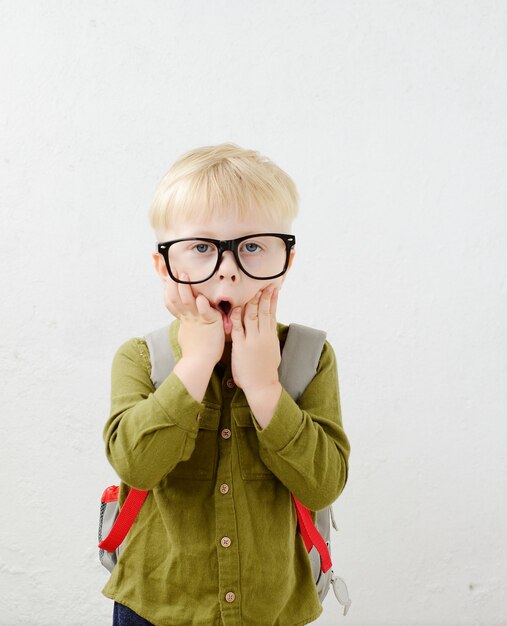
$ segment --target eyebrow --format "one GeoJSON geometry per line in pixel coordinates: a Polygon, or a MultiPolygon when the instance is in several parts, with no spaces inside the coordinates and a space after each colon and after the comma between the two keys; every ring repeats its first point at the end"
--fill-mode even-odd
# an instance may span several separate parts
{"type": "MultiPolygon", "coordinates": [[[[193,235],[189,235],[189,237],[203,237],[213,239],[219,239],[221,238],[215,236],[208,231],[208,232],[201,233],[193,235]]],[[[245,232],[234,237],[231,239],[234,239],[248,235],[252,234],[256,234],[256,231],[252,232],[251,230],[246,232],[245,232]]]]}

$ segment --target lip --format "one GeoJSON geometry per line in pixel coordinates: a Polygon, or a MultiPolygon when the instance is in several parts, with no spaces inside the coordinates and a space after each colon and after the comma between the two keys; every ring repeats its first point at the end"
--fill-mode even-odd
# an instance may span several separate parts
{"type": "Polygon", "coordinates": [[[217,299],[213,304],[214,308],[221,311],[223,310],[218,306],[221,301],[225,301],[230,303],[231,306],[230,309],[231,312],[235,305],[231,297],[226,296],[222,296],[217,299]]]}

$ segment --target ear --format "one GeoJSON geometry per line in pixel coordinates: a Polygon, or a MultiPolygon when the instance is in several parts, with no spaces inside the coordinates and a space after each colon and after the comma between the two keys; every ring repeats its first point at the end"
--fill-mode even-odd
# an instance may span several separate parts
{"type": "Polygon", "coordinates": [[[292,247],[290,253],[288,267],[288,269],[290,269],[294,259],[295,253],[296,252],[294,247],[292,247]]]}
{"type": "Polygon", "coordinates": [[[290,269],[294,259],[295,253],[295,249],[293,248],[291,248],[289,259],[288,266],[286,271],[281,278],[282,278],[282,285],[287,276],[289,269],[290,269]]]}
{"type": "Polygon", "coordinates": [[[156,271],[159,275],[162,281],[162,282],[166,282],[170,279],[164,259],[162,255],[158,252],[152,252],[152,257],[154,262],[154,266],[156,271]]]}

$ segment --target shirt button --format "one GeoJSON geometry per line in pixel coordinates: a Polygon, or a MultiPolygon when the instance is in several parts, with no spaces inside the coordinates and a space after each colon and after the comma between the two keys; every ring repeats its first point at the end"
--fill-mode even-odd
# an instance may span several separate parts
{"type": "Polygon", "coordinates": [[[220,487],[220,492],[223,494],[227,494],[229,490],[229,486],[226,484],[222,484],[220,487]]]}
{"type": "Polygon", "coordinates": [[[231,378],[226,381],[227,388],[233,388],[235,385],[234,380],[235,379],[231,378]]]}
{"type": "Polygon", "coordinates": [[[232,434],[230,430],[226,428],[224,428],[221,433],[221,435],[224,439],[228,439],[230,438],[232,434]]]}
{"type": "Polygon", "coordinates": [[[226,548],[230,547],[231,543],[231,539],[230,538],[226,536],[221,539],[221,543],[222,547],[226,548]]]}
{"type": "Polygon", "coordinates": [[[234,601],[236,597],[234,593],[232,592],[228,592],[225,596],[225,600],[229,603],[235,602],[234,601]]]}

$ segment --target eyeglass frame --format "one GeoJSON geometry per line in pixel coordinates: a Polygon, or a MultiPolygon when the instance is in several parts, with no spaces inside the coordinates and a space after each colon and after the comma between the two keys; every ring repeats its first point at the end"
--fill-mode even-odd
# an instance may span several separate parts
{"type": "Polygon", "coordinates": [[[176,282],[184,284],[199,284],[205,282],[214,276],[220,266],[224,251],[232,251],[236,262],[241,271],[251,278],[258,280],[266,280],[279,277],[287,271],[290,256],[290,252],[296,241],[295,236],[290,234],[274,233],[256,233],[229,240],[222,240],[200,237],[189,237],[180,239],[157,243],[157,250],[163,256],[167,270],[172,279],[176,282]],[[181,241],[199,241],[208,242],[214,244],[218,251],[217,263],[214,269],[206,279],[199,281],[186,281],[176,278],[171,271],[169,260],[169,250],[170,246],[181,241]],[[284,241],[286,248],[286,259],[283,270],[279,273],[272,276],[260,278],[252,275],[244,269],[239,258],[238,251],[239,244],[243,241],[251,238],[261,236],[276,236],[280,238],[284,241]]]}

